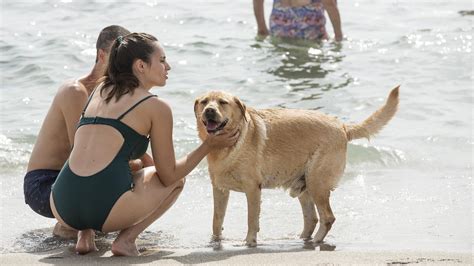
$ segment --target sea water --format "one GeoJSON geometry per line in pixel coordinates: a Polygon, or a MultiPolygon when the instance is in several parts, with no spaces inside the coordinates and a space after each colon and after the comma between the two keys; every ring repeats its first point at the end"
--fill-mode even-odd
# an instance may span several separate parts
{"type": "MultiPolygon", "coordinates": [[[[369,140],[357,140],[349,144],[346,170],[337,189],[330,195],[336,222],[325,240],[331,250],[411,250],[470,251],[472,247],[473,79],[472,56],[473,14],[471,1],[372,0],[338,1],[346,38],[343,42],[299,43],[256,38],[256,26],[251,1],[240,0],[226,1],[209,0],[177,1],[1,1],[0,74],[0,186],[0,253],[43,251],[73,244],[50,236],[55,221],[37,215],[24,203],[23,179],[30,154],[42,122],[61,82],[89,73],[95,60],[95,41],[100,30],[110,24],[119,24],[133,31],[152,33],[162,42],[171,68],[167,87],[152,90],[172,106],[174,118],[174,144],[178,158],[199,145],[193,111],[194,98],[210,90],[223,90],[233,93],[249,106],[257,108],[291,108],[312,109],[336,116],[345,122],[360,122],[383,104],[391,88],[401,83],[399,111],[379,135],[369,140]]],[[[147,248],[208,248],[212,229],[212,190],[205,160],[188,176],[186,186],[176,204],[140,236],[138,245],[147,248]]],[[[307,246],[298,238],[304,226],[300,204],[283,190],[263,190],[258,242],[260,246],[288,250],[307,246]]],[[[247,228],[247,210],[245,194],[232,191],[225,219],[223,248],[242,247],[247,228]]],[[[99,237],[99,244],[110,245],[114,234],[99,237]]],[[[271,1],[265,1],[266,15],[271,11],[271,1]]],[[[326,29],[333,34],[329,23],[326,29]]]]}

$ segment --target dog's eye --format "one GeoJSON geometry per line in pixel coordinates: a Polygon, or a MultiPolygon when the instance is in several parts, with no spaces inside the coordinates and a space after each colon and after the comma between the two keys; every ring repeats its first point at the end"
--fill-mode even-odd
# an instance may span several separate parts
{"type": "Polygon", "coordinates": [[[219,104],[224,105],[228,104],[228,102],[223,100],[221,100],[220,99],[219,104]]]}
{"type": "Polygon", "coordinates": [[[208,100],[202,100],[200,103],[204,105],[206,105],[208,102],[208,100]]]}

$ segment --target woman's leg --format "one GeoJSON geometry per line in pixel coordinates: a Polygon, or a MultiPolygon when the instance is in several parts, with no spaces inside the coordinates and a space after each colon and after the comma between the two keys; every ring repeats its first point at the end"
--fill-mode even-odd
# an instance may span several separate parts
{"type": "Polygon", "coordinates": [[[170,186],[166,187],[160,182],[154,167],[149,167],[135,173],[134,178],[135,186],[134,191],[129,191],[123,194],[115,204],[105,222],[101,231],[107,232],[121,230],[112,247],[112,252],[116,255],[120,255],[135,256],[139,254],[135,244],[136,237],[142,232],[173,205],[183,188],[184,184],[184,178],[170,186]]]}
{"type": "Polygon", "coordinates": [[[93,229],[88,229],[84,230],[78,231],[77,235],[76,250],[77,253],[83,255],[93,251],[98,251],[98,250],[95,244],[95,233],[93,229]]]}
{"type": "Polygon", "coordinates": [[[160,207],[154,211],[151,215],[141,222],[133,226],[128,228],[121,231],[116,239],[112,245],[112,254],[119,256],[135,256],[139,255],[139,253],[135,243],[135,241],[140,233],[142,232],[155,221],[171,207],[174,203],[178,197],[181,192],[183,187],[176,187],[162,203],[160,207]]]}
{"type": "Polygon", "coordinates": [[[95,243],[95,234],[94,230],[90,229],[85,230],[81,231],[77,231],[66,223],[64,221],[60,216],[56,210],[54,200],[51,192],[50,199],[50,206],[53,213],[59,224],[60,224],[67,230],[73,231],[73,230],[77,232],[76,252],[80,254],[86,254],[92,251],[97,251],[95,243]]]}

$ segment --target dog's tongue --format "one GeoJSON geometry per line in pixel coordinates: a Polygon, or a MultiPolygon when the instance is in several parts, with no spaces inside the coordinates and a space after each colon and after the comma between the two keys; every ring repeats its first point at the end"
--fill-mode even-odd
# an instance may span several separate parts
{"type": "Polygon", "coordinates": [[[207,130],[215,130],[218,126],[218,124],[216,122],[212,121],[208,121],[207,126],[206,125],[207,130]]]}

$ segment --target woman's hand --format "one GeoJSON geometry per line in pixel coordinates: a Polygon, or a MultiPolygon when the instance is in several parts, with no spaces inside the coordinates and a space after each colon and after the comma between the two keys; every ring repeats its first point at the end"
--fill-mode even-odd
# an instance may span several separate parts
{"type": "Polygon", "coordinates": [[[238,129],[234,129],[236,130],[225,132],[225,131],[221,133],[208,135],[204,143],[207,146],[211,149],[216,149],[228,147],[235,145],[240,135],[240,131],[238,129]]]}

